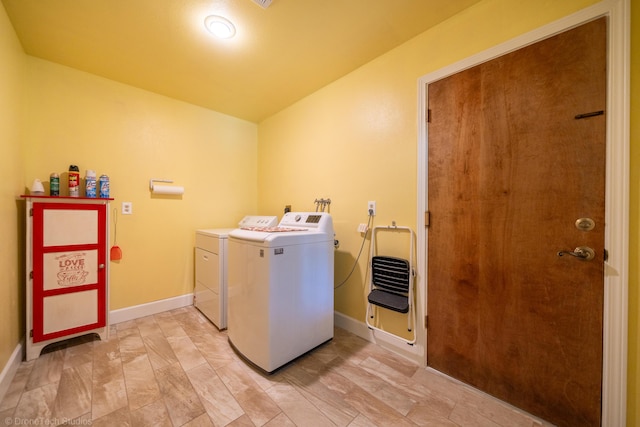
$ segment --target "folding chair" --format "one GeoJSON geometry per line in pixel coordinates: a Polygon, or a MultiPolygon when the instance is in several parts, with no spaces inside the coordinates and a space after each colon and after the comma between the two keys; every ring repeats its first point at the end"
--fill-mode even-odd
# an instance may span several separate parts
{"type": "Polygon", "coordinates": [[[370,329],[391,335],[404,341],[411,346],[416,342],[415,321],[416,312],[414,305],[415,272],[413,268],[414,234],[410,227],[393,226],[372,228],[370,264],[370,286],[368,298],[366,321],[367,325],[370,329]],[[376,233],[380,230],[406,230],[410,233],[409,260],[395,257],[376,255],[376,233]],[[409,332],[413,332],[413,339],[410,340],[377,327],[374,320],[377,313],[378,307],[407,315],[407,327],[409,332]]]}

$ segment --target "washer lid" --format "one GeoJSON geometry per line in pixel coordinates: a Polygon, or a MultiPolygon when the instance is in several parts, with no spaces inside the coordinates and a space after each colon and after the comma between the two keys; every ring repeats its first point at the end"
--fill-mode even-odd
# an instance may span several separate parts
{"type": "Polygon", "coordinates": [[[321,231],[302,228],[290,228],[284,229],[276,227],[271,227],[260,230],[255,228],[251,229],[237,229],[232,231],[229,235],[230,237],[238,240],[242,240],[259,243],[268,246],[278,246],[319,242],[333,241],[333,236],[321,231]]]}

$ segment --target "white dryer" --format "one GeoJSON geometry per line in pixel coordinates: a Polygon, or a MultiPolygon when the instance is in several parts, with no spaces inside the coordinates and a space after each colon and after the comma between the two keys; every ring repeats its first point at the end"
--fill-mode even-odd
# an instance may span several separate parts
{"type": "Polygon", "coordinates": [[[228,233],[233,229],[196,229],[195,269],[194,306],[200,310],[203,314],[221,330],[227,328],[227,259],[227,243],[228,233]]]}
{"type": "MultiPolygon", "coordinates": [[[[196,231],[194,304],[201,312],[221,330],[227,328],[227,287],[227,256],[227,247],[228,233],[234,229],[201,229],[196,231]]],[[[268,226],[275,226],[277,222],[277,216],[260,216],[250,215],[245,217],[239,222],[239,227],[268,226]]]]}
{"type": "Polygon", "coordinates": [[[228,302],[229,306],[228,329],[228,338],[232,346],[246,359],[267,372],[272,372],[296,358],[333,338],[334,294],[334,233],[332,219],[329,213],[290,212],[285,214],[277,227],[244,227],[229,232],[228,249],[228,302]]]}

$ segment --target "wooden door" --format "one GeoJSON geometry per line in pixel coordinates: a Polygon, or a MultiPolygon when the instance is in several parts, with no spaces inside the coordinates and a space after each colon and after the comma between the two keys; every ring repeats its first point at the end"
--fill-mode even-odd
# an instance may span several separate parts
{"type": "Polygon", "coordinates": [[[104,327],[106,323],[106,204],[50,203],[33,203],[33,343],[39,342],[104,327]]]}
{"type": "Polygon", "coordinates": [[[431,214],[428,236],[428,312],[427,349],[428,365],[558,425],[595,426],[601,422],[601,396],[605,191],[606,18],[601,18],[428,85],[430,120],[428,127],[428,208],[431,214]],[[594,249],[596,258],[587,261],[560,251],[572,251],[578,246],[594,249]],[[588,222],[581,217],[593,220],[594,228],[589,231],[588,222]]]}

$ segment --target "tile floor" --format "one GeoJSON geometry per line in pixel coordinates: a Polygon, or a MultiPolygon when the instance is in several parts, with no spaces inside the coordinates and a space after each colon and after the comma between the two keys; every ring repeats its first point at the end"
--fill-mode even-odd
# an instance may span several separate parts
{"type": "Polygon", "coordinates": [[[430,370],[423,368],[339,328],[335,330],[334,339],[271,375],[264,375],[251,368],[230,349],[225,331],[220,332],[192,306],[114,325],[108,341],[79,340],[73,345],[66,343],[32,361],[22,363],[0,406],[1,425],[57,425],[130,426],[431,426],[542,426],[540,421],[430,370]]]}

